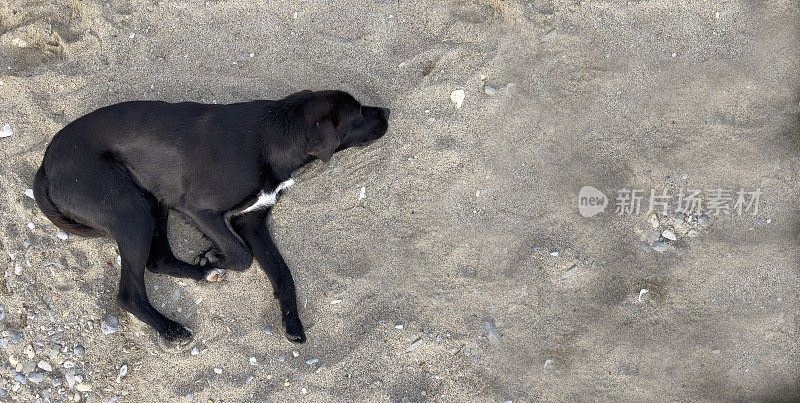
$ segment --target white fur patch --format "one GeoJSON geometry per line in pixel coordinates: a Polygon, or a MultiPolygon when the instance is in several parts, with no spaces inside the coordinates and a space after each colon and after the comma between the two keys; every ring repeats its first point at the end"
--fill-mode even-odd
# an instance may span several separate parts
{"type": "Polygon", "coordinates": [[[259,194],[258,199],[251,205],[245,209],[232,214],[235,215],[239,215],[265,208],[276,204],[279,192],[288,188],[294,184],[294,180],[292,178],[280,183],[271,193],[267,193],[262,190],[259,194]]]}

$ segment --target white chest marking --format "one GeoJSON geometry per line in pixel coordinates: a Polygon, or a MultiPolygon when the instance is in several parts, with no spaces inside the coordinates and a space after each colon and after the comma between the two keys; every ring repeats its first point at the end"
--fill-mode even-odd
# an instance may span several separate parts
{"type": "Polygon", "coordinates": [[[254,203],[245,209],[233,214],[235,215],[239,215],[265,208],[276,204],[278,195],[281,191],[290,187],[294,184],[294,180],[292,178],[280,183],[272,192],[268,193],[264,192],[263,190],[259,193],[258,198],[254,203]]]}

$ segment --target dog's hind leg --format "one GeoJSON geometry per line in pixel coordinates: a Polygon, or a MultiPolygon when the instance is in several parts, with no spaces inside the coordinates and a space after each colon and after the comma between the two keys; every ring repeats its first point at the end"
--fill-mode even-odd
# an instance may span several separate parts
{"type": "Polygon", "coordinates": [[[217,281],[221,281],[224,276],[225,270],[217,268],[205,267],[184,262],[175,257],[170,247],[168,239],[168,223],[169,207],[157,203],[155,217],[155,227],[147,265],[148,270],[152,272],[165,274],[170,276],[182,278],[190,278],[196,280],[217,281]]]}
{"type": "Polygon", "coordinates": [[[100,230],[112,237],[118,245],[122,266],[119,285],[118,300],[121,307],[155,329],[162,336],[170,342],[190,340],[191,332],[180,324],[166,317],[155,309],[148,300],[145,289],[144,274],[150,251],[155,228],[157,204],[153,197],[136,183],[123,164],[116,161],[112,155],[106,154],[93,159],[89,152],[79,158],[72,156],[55,161],[59,169],[48,172],[49,196],[61,211],[86,226],[100,230]]]}
{"type": "Polygon", "coordinates": [[[118,295],[118,301],[123,309],[131,313],[143,322],[151,326],[163,337],[170,342],[182,343],[191,340],[191,332],[180,324],[166,317],[155,309],[149,301],[145,291],[144,272],[148,258],[155,226],[155,219],[152,214],[154,206],[142,196],[128,194],[125,200],[117,200],[114,208],[117,213],[116,222],[109,226],[108,231],[117,242],[121,259],[122,268],[121,272],[118,295]]]}
{"type": "Polygon", "coordinates": [[[259,264],[266,274],[272,284],[275,298],[279,301],[283,324],[285,328],[287,337],[291,342],[302,343],[306,341],[303,325],[299,318],[297,306],[295,285],[290,271],[271,238],[267,225],[267,217],[269,210],[261,210],[234,217],[231,222],[234,229],[244,240],[252,251],[259,264]]]}

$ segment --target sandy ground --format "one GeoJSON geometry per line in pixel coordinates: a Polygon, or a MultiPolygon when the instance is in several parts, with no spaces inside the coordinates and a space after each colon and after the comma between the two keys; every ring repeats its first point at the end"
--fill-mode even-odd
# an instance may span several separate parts
{"type": "MultiPolygon", "coordinates": [[[[0,1],[0,131],[7,123],[14,134],[0,139],[1,245],[0,400],[193,401],[396,401],[737,400],[790,401],[800,399],[799,283],[800,7],[796,1],[436,1],[429,2],[108,0],[0,1]],[[223,103],[283,96],[298,89],[348,90],[365,103],[393,108],[389,134],[371,147],[338,153],[329,164],[313,163],[297,174],[297,185],[285,193],[271,219],[277,242],[294,275],[309,343],[297,347],[284,340],[268,280],[256,266],[219,284],[194,283],[147,273],[148,292],[156,307],[195,330],[194,352],[168,353],[158,349],[152,331],[116,306],[116,246],[108,240],[62,239],[26,194],[50,137],[68,122],[100,106],[135,99],[223,103]],[[709,214],[707,225],[681,224],[668,214],[652,225],[648,214],[615,215],[615,191],[626,189],[681,189],[761,189],[758,215],[709,214]],[[588,184],[611,198],[605,213],[586,219],[578,212],[578,190],[588,184]],[[105,335],[102,329],[109,316],[119,317],[118,331],[105,335]],[[460,109],[451,100],[452,91],[466,92],[460,109]],[[677,233],[675,241],[658,236],[664,228],[677,233]]],[[[174,248],[185,258],[203,246],[199,235],[176,218],[171,236],[174,248]]]]}

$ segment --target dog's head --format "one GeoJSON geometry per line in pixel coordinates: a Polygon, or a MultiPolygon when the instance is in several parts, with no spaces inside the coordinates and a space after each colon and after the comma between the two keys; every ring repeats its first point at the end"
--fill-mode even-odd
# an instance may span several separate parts
{"type": "Polygon", "coordinates": [[[342,91],[324,91],[316,92],[304,91],[291,96],[302,97],[301,106],[306,128],[305,136],[307,153],[326,162],[330,160],[333,153],[350,147],[366,145],[384,135],[388,128],[389,108],[363,106],[351,95],[342,91]]]}

